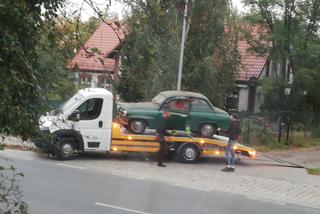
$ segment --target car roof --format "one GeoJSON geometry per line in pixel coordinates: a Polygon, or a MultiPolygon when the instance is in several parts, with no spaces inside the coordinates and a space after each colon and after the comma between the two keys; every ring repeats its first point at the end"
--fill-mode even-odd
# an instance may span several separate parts
{"type": "Polygon", "coordinates": [[[182,96],[187,97],[198,98],[208,100],[207,97],[199,93],[187,91],[164,91],[159,93],[160,94],[166,97],[175,97],[182,96]]]}

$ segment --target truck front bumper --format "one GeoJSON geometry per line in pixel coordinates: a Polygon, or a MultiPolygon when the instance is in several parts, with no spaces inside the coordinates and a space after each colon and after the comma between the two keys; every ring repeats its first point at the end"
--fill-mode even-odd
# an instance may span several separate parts
{"type": "Polygon", "coordinates": [[[56,148],[54,144],[52,143],[52,139],[49,131],[41,131],[40,136],[39,136],[35,139],[33,139],[35,146],[42,151],[47,153],[51,153],[55,152],[56,148]]]}

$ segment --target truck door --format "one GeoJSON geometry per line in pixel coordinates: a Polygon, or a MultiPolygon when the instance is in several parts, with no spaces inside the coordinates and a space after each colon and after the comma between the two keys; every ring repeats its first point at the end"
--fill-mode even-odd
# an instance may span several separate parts
{"type": "Polygon", "coordinates": [[[84,151],[108,151],[110,146],[111,135],[112,117],[112,99],[110,103],[110,101],[106,99],[100,98],[90,98],[84,102],[75,110],[80,116],[79,121],[74,123],[74,129],[79,131],[83,138],[84,144],[84,151]],[[110,112],[107,111],[108,108],[110,108],[110,112]]]}

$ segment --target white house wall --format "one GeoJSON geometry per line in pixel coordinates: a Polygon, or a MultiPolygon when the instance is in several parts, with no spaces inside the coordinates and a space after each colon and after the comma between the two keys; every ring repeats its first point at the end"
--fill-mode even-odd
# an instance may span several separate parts
{"type": "Polygon", "coordinates": [[[246,111],[247,111],[248,107],[248,87],[245,85],[237,85],[237,86],[239,89],[239,97],[238,110],[239,112],[246,111]]]}
{"type": "Polygon", "coordinates": [[[96,73],[92,73],[92,74],[91,78],[92,76],[91,83],[91,88],[95,88],[98,87],[98,74],[96,73]]]}

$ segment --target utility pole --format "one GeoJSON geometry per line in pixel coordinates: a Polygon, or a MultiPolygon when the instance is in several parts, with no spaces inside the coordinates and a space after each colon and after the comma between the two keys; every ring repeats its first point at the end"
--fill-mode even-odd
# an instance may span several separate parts
{"type": "Polygon", "coordinates": [[[184,50],[185,41],[186,33],[186,24],[188,4],[188,0],[185,0],[184,5],[183,25],[182,31],[181,46],[180,52],[179,65],[178,72],[177,89],[179,91],[181,91],[181,87],[182,71],[183,64],[184,50]]]}

